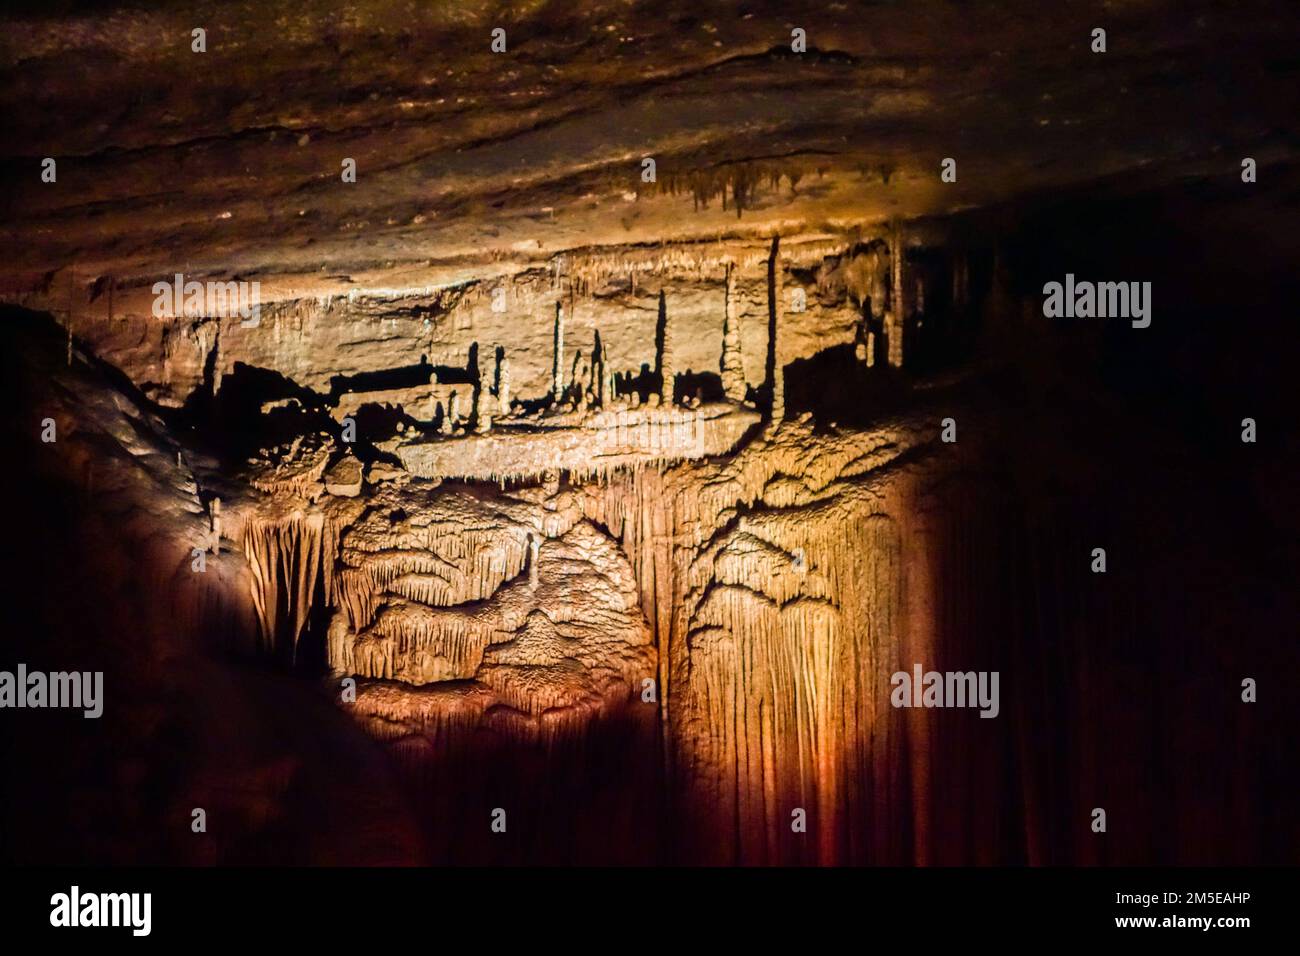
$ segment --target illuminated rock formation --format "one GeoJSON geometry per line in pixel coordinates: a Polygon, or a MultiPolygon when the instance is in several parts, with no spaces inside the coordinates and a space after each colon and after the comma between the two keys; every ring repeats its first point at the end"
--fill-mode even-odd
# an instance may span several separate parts
{"type": "Polygon", "coordinates": [[[889,365],[897,368],[904,364],[904,338],[909,306],[907,295],[907,271],[905,267],[905,250],[902,225],[895,223],[892,231],[891,252],[890,258],[891,266],[890,306],[885,318],[885,331],[889,365]]]}
{"type": "Polygon", "coordinates": [[[742,353],[742,341],[735,299],[736,293],[733,263],[727,263],[725,277],[723,339],[720,366],[723,390],[729,401],[740,402],[744,400],[747,388],[742,353]]]}
{"type": "Polygon", "coordinates": [[[502,417],[510,415],[511,410],[511,381],[509,360],[503,347],[499,352],[497,368],[497,392],[499,413],[502,417]]]}
{"type": "MultiPolygon", "coordinates": [[[[1214,539],[1274,518],[1256,562],[1224,549],[1250,571],[1210,591],[1232,609],[1215,627],[1242,635],[1290,549],[1285,492],[1268,481],[1295,471],[1263,445],[1242,476],[1219,423],[1264,402],[1249,333],[1262,293],[1223,339],[1227,387],[1166,410],[1222,458],[1142,446],[1176,433],[1128,399],[1187,376],[1202,342],[1130,337],[1045,327],[1034,312],[1038,270],[1085,249],[1099,260],[1177,240],[1204,193],[1229,197],[1203,219],[1230,229],[1215,256],[1183,249],[1171,286],[1223,265],[1264,289],[1290,231],[1237,237],[1292,196],[1293,31],[1270,29],[1272,5],[1169,33],[1168,0],[1114,5],[1124,56],[1089,54],[1093,12],[1070,4],[1046,28],[1035,4],[822,4],[798,14],[810,47],[788,54],[789,13],[763,2],[722,18],[641,3],[512,6],[510,51],[486,49],[502,9],[464,4],[360,5],[345,16],[312,2],[276,10],[272,32],[250,6],[178,2],[0,14],[10,155],[0,294],[16,329],[48,331],[0,354],[23,375],[24,404],[13,403],[16,607],[43,603],[39,651],[103,656],[140,717],[100,739],[162,753],[111,768],[125,796],[94,824],[146,819],[155,848],[231,859],[287,845],[290,800],[314,838],[351,827],[357,803],[335,803],[339,776],[361,793],[358,833],[408,813],[416,825],[390,833],[399,862],[608,862],[762,863],[1098,862],[1132,850],[1074,833],[1081,801],[1183,793],[1158,768],[1211,765],[1140,726],[1096,703],[1139,672],[1233,655],[1207,639],[1175,645],[1204,606],[1170,586],[1140,537],[1125,560],[1135,590],[1074,572],[1115,513],[1159,542],[1185,526],[1214,539]],[[888,675],[918,662],[1013,671],[1021,681],[997,729],[890,707],[888,675]],[[1039,246],[1039,233],[1076,221],[1041,204],[1081,189],[1122,196],[1096,217],[1110,229],[1147,205],[1169,218],[1154,233],[1039,246]],[[160,307],[154,287],[183,279],[258,288],[259,317],[160,307]],[[244,831],[227,815],[204,842],[161,828],[256,777],[244,831]],[[1216,483],[1169,499],[1131,476],[1149,456],[1216,483]],[[1190,603],[1180,628],[1135,627],[1112,639],[1163,586],[1190,603]],[[113,641],[75,640],[89,604],[63,611],[82,589],[112,609],[113,641]],[[1078,457],[1095,419],[1134,442],[1102,465],[1078,457]],[[208,746],[205,773],[155,800],[152,779],[208,746]],[[1102,491],[1128,484],[1149,495],[1162,521],[1110,509],[1102,491]],[[231,742],[282,750],[225,787],[231,742]],[[512,838],[484,844],[467,835],[498,804],[510,803],[512,838]],[[213,68],[198,71],[185,32],[210,20],[213,68]],[[1229,522],[1187,522],[1206,499],[1244,503],[1229,522]],[[961,181],[939,179],[935,159],[961,147],[961,181]],[[1237,182],[1234,162],[1259,155],[1260,182],[1237,182]],[[381,805],[364,803],[385,773],[401,779],[381,805]],[[41,181],[36,158],[58,157],[59,179],[41,181]],[[960,419],[961,443],[937,440],[947,418],[960,419]],[[339,181],[342,156],[356,157],[357,181],[339,181]],[[248,704],[229,728],[222,696],[248,704]],[[201,700],[170,725],[159,713],[201,700]],[[59,440],[36,440],[47,416],[59,440]]],[[[1234,812],[1198,795],[1161,833],[1136,811],[1125,823],[1161,847],[1216,826],[1226,846],[1258,753],[1232,739],[1212,777],[1234,812]]],[[[1201,690],[1223,702],[1233,690],[1200,673],[1160,705],[1171,725],[1201,690]]],[[[1245,739],[1265,722],[1222,716],[1213,719],[1245,739]]],[[[1241,655],[1233,667],[1261,674],[1276,658],[1241,655]]]]}
{"type": "Polygon", "coordinates": [[[658,305],[657,345],[655,371],[661,382],[659,396],[663,405],[668,406],[672,404],[674,399],[674,387],[676,379],[676,368],[674,362],[674,353],[673,332],[667,308],[665,292],[661,290],[659,294],[658,305]]]}
{"type": "Polygon", "coordinates": [[[773,237],[767,265],[768,288],[767,293],[768,324],[767,381],[771,391],[768,417],[779,422],[784,416],[785,408],[784,389],[784,367],[781,340],[781,321],[782,269],[779,258],[780,235],[773,237]]]}
{"type": "Polygon", "coordinates": [[[553,338],[553,360],[551,394],[553,401],[557,404],[561,402],[564,394],[564,372],[563,368],[564,352],[564,312],[562,303],[556,302],[553,338]]]}

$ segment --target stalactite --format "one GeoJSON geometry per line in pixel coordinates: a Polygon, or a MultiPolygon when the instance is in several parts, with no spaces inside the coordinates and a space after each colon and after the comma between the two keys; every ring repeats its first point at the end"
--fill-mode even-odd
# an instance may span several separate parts
{"type": "Polygon", "coordinates": [[[688,193],[693,197],[694,209],[707,208],[714,198],[720,199],[724,210],[733,209],[739,219],[745,209],[751,207],[761,185],[765,184],[772,190],[778,190],[782,179],[788,180],[792,194],[809,169],[807,165],[796,160],[782,162],[764,161],[746,161],[725,163],[705,169],[691,168],[681,174],[670,171],[663,172],[657,188],[671,195],[688,193]],[[732,197],[728,203],[728,191],[732,197]]]}
{"type": "Polygon", "coordinates": [[[874,830],[861,822],[873,800],[881,813],[911,812],[905,778],[897,773],[898,743],[907,727],[878,691],[897,664],[904,575],[900,526],[882,510],[881,489],[861,482],[923,438],[919,430],[843,436],[826,442],[811,460],[801,439],[780,433],[749,445],[726,464],[696,463],[626,472],[582,498],[589,515],[618,534],[632,566],[659,653],[660,711],[667,732],[666,769],[694,814],[702,816],[700,844],[719,854],[713,862],[835,862],[846,857],[899,861],[909,858],[907,845],[852,846],[874,830]],[[786,842],[790,807],[808,810],[809,838],[786,842]]]}
{"type": "MultiPolygon", "coordinates": [[[[704,280],[719,273],[730,263],[738,269],[754,268],[765,264],[769,256],[768,243],[745,238],[725,241],[691,242],[675,243],[667,247],[629,247],[614,249],[599,247],[567,252],[567,271],[574,294],[590,295],[603,284],[614,281],[625,285],[632,296],[637,296],[643,276],[665,277],[689,275],[704,280]]],[[[842,238],[816,237],[797,243],[787,240],[786,255],[811,264],[844,255],[853,244],[842,238]]]]}
{"type": "Polygon", "coordinates": [[[282,640],[289,640],[294,651],[312,610],[317,582],[323,582],[325,600],[332,602],[334,598],[334,565],[338,549],[337,527],[322,514],[296,512],[281,519],[252,518],[244,524],[242,547],[252,572],[252,596],[266,645],[271,646],[282,640]]]}

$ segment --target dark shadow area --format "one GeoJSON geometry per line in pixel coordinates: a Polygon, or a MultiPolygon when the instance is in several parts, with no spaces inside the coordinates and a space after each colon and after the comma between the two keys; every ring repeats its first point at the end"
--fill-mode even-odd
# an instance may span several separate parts
{"type": "Polygon", "coordinates": [[[890,413],[905,407],[907,379],[902,373],[880,364],[868,369],[857,357],[854,346],[847,344],[826,349],[809,358],[795,360],[785,367],[786,415],[791,418],[810,411],[820,426],[834,422],[844,426],[865,427],[880,421],[890,413]]]}
{"type": "Polygon", "coordinates": [[[17,467],[4,470],[0,489],[16,506],[1,551],[0,597],[21,615],[21,625],[0,630],[0,669],[102,673],[102,715],[90,720],[77,709],[5,709],[0,724],[0,857],[10,864],[214,864],[238,861],[265,864],[399,864],[424,859],[419,831],[383,748],[356,727],[312,681],[268,672],[267,662],[244,657],[256,629],[242,558],[210,555],[206,574],[193,573],[184,533],[151,507],[159,486],[129,465],[109,474],[105,458],[127,453],[110,438],[96,438],[97,423],[114,405],[109,380],[77,359],[66,367],[64,334],[52,321],[27,314],[0,321],[0,397],[18,412],[4,420],[3,437],[17,467]],[[51,414],[61,422],[56,443],[42,443],[40,421],[51,414]],[[207,832],[192,829],[194,808],[207,811],[207,832]],[[111,476],[121,480],[110,497],[94,490],[111,476]]]}
{"type": "Polygon", "coordinates": [[[694,372],[689,369],[676,375],[674,382],[674,401],[680,405],[690,399],[695,398],[702,402],[719,402],[725,400],[725,395],[720,374],[713,372],[694,372]]]}
{"type": "Polygon", "coordinates": [[[435,373],[440,384],[476,384],[477,373],[472,363],[466,366],[431,365],[425,355],[419,363],[382,370],[330,377],[330,402],[336,403],[340,395],[350,392],[361,393],[372,391],[409,388],[428,384],[435,373]]]}

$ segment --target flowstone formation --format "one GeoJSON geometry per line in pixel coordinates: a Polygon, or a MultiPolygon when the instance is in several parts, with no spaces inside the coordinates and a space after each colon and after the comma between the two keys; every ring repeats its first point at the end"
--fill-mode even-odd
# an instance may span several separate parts
{"type": "MultiPolygon", "coordinates": [[[[881,336],[881,354],[904,355],[901,296],[889,261],[904,256],[899,228],[879,239],[747,239],[705,247],[566,256],[563,275],[520,273],[511,280],[424,296],[268,304],[255,330],[231,316],[171,337],[170,364],[197,335],[191,373],[172,363],[155,396],[200,412],[198,440],[212,450],[194,469],[217,562],[241,562],[263,653],[320,680],[346,715],[387,746],[431,805],[453,812],[421,783],[527,761],[528,748],[569,755],[580,775],[600,772],[589,762],[611,745],[635,762],[627,771],[675,812],[674,840],[682,859],[830,862],[851,857],[857,802],[892,791],[876,746],[906,732],[874,690],[898,655],[909,573],[915,601],[925,577],[904,544],[935,429],[920,400],[901,402],[901,384],[860,345],[881,336]],[[796,806],[816,818],[811,839],[793,843],[774,837],[796,806]],[[310,357],[323,347],[338,359],[328,370],[310,357]]],[[[956,254],[938,251],[916,281],[944,281],[956,254]]]]}

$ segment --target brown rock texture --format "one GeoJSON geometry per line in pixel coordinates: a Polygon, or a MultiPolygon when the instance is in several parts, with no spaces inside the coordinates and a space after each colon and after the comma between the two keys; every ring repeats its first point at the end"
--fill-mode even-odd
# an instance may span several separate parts
{"type": "MultiPolygon", "coordinates": [[[[1275,356],[1290,354],[1299,166],[1294,12],[1280,0],[1219,4],[1129,0],[1104,5],[1112,53],[1089,52],[1097,9],[1028,2],[443,4],[183,1],[0,14],[0,104],[8,123],[0,293],[13,416],[13,502],[38,502],[18,521],[34,557],[12,574],[15,604],[30,598],[42,621],[22,650],[90,655],[135,695],[111,733],[127,760],[94,764],[118,829],[100,839],[70,826],[60,856],[90,838],[97,859],[134,861],[129,833],[205,800],[238,822],[197,849],[159,836],[142,842],[142,861],[259,862],[283,848],[290,862],[853,864],[1192,862],[1279,853],[1296,828],[1248,808],[1280,760],[1262,741],[1284,721],[1225,710],[1223,677],[1286,670],[1276,636],[1294,556],[1293,457],[1271,445],[1251,460],[1222,438],[1288,383],[1275,356]],[[1094,268],[1101,278],[1154,279],[1162,312],[1145,339],[1124,323],[1050,323],[1041,308],[1043,282],[1094,268]],[[891,706],[891,675],[917,666],[1001,672],[1006,695],[1000,719],[891,706]],[[1075,824],[1103,800],[1130,829],[1106,844],[1075,824]],[[1161,743],[1154,726],[1177,718],[1204,729],[1199,742],[1161,743]],[[1104,534],[1118,573],[1091,578],[1083,558],[1104,534]],[[68,614],[61,560],[89,583],[68,614]],[[1261,188],[1243,193],[1239,162],[1258,159],[1261,188]],[[255,314],[232,308],[232,290],[256,295],[255,314]],[[510,815],[509,840],[488,829],[496,809],[510,815]],[[208,29],[208,52],[190,50],[195,25],[208,29]],[[490,52],[496,27],[510,36],[508,54],[490,52]]],[[[34,813],[52,794],[34,785],[15,804],[34,813]]]]}

